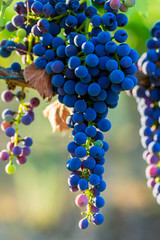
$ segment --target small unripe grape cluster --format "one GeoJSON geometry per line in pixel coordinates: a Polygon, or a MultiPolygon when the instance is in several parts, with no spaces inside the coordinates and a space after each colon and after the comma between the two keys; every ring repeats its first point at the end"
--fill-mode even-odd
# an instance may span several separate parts
{"type": "Polygon", "coordinates": [[[12,174],[16,171],[16,167],[13,162],[14,158],[16,160],[17,164],[21,165],[27,162],[27,157],[31,154],[31,150],[30,147],[32,146],[33,142],[31,138],[29,137],[24,137],[24,138],[19,135],[19,124],[21,123],[25,125],[26,126],[30,125],[33,121],[34,119],[34,111],[33,113],[34,108],[38,106],[39,104],[39,99],[37,98],[32,98],[29,103],[25,103],[24,101],[25,97],[25,93],[22,91],[18,91],[17,93],[13,93],[12,91],[7,90],[2,92],[1,97],[4,102],[10,102],[15,99],[20,102],[19,103],[19,107],[17,112],[13,111],[10,109],[5,109],[2,113],[2,120],[1,127],[2,131],[4,131],[6,136],[10,138],[10,140],[7,144],[7,145],[6,149],[2,150],[0,153],[0,160],[3,161],[7,161],[8,163],[5,169],[8,174],[12,174]]]}
{"type": "Polygon", "coordinates": [[[135,0],[125,0],[121,1],[119,0],[111,0],[110,2],[110,6],[113,10],[117,10],[119,9],[123,12],[127,12],[128,10],[128,8],[130,8],[134,6],[135,4],[135,0]]]}

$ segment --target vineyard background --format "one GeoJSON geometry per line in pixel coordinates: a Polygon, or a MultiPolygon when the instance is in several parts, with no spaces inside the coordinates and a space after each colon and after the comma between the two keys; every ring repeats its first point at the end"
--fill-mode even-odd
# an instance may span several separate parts
{"type": "MultiPolygon", "coordinates": [[[[24,135],[31,135],[34,140],[34,145],[32,149],[32,154],[26,165],[17,168],[16,174],[12,176],[8,176],[4,171],[4,164],[0,162],[0,239],[7,240],[69,240],[78,240],[82,238],[89,240],[103,239],[110,240],[149,240],[151,239],[158,240],[160,235],[159,220],[160,222],[160,214],[159,207],[146,185],[146,181],[144,172],[146,165],[141,156],[143,151],[140,142],[138,131],[140,127],[140,119],[136,107],[135,100],[124,93],[120,96],[119,107],[110,111],[108,117],[112,124],[112,128],[110,132],[105,134],[105,140],[110,144],[110,150],[106,156],[107,159],[105,177],[107,180],[108,186],[103,195],[107,203],[103,210],[105,218],[105,222],[102,226],[96,227],[92,225],[85,231],[79,231],[77,224],[80,210],[75,206],[74,201],[75,196],[69,192],[67,183],[68,173],[65,168],[65,163],[68,158],[66,147],[71,138],[71,131],[51,133],[52,130],[48,120],[43,118],[42,111],[47,105],[46,101],[41,101],[41,105],[36,111],[36,121],[30,126],[26,128],[21,128],[24,135]]],[[[134,9],[129,11],[129,23],[126,28],[129,35],[128,43],[141,54],[146,50],[144,43],[149,36],[149,30],[155,21],[159,20],[159,0],[137,0],[137,6],[134,13],[134,9]]],[[[9,59],[0,58],[0,64],[6,67],[10,66],[11,62],[17,57],[14,53],[9,59]]],[[[0,131],[0,149],[3,149],[7,142],[6,136],[0,131]]],[[[5,21],[9,20],[13,14],[13,2],[11,6],[7,11],[5,21]]],[[[0,113],[5,108],[10,107],[10,104],[4,103],[0,100],[0,113]]],[[[0,34],[0,40],[9,37],[5,31],[0,34]]],[[[0,91],[6,88],[5,82],[0,81],[0,91]]],[[[30,90],[28,96],[38,96],[34,90],[30,90]]],[[[13,109],[17,107],[12,105],[13,109]]]]}

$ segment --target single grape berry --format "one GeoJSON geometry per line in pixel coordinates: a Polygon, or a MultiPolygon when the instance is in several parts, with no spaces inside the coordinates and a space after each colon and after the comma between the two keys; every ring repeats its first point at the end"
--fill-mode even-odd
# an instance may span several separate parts
{"type": "Polygon", "coordinates": [[[12,163],[8,163],[5,168],[7,174],[8,173],[10,175],[15,173],[16,169],[16,166],[12,163]]]}
{"type": "Polygon", "coordinates": [[[1,97],[4,102],[8,102],[12,101],[14,96],[12,92],[7,90],[6,90],[2,92],[1,97]]]}

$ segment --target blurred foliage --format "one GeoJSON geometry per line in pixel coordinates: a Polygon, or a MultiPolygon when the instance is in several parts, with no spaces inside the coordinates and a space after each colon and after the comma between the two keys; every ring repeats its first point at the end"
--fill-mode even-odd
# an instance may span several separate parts
{"type": "MultiPolygon", "coordinates": [[[[138,131],[140,127],[139,115],[136,108],[135,100],[124,93],[121,95],[118,108],[111,110],[108,116],[112,123],[112,128],[110,132],[105,134],[105,140],[110,144],[110,149],[106,156],[106,166],[105,178],[108,184],[108,187],[103,195],[107,203],[103,210],[105,217],[105,223],[100,227],[90,226],[88,230],[83,232],[79,230],[77,224],[80,217],[80,210],[74,205],[75,194],[69,192],[68,188],[67,179],[69,174],[65,168],[65,163],[69,157],[66,148],[68,143],[71,139],[71,131],[59,132],[52,134],[48,120],[43,118],[42,111],[48,103],[42,100],[40,106],[36,111],[36,120],[30,127],[22,127],[20,132],[23,136],[27,135],[33,137],[34,143],[32,150],[32,154],[27,163],[23,166],[18,166],[15,176],[8,176],[4,171],[5,163],[0,163],[0,239],[5,240],[78,240],[83,238],[89,240],[103,239],[112,240],[159,240],[160,233],[159,222],[160,218],[159,207],[146,185],[145,172],[146,165],[141,156],[143,151],[140,142],[138,131]]],[[[159,20],[159,0],[137,0],[137,5],[134,11],[130,8],[128,15],[129,19],[129,23],[126,28],[129,36],[128,41],[131,47],[136,48],[141,55],[146,49],[145,42],[149,36],[149,29],[153,26],[154,22],[159,20]]],[[[7,67],[14,61],[18,61],[18,57],[14,54],[8,59],[0,58],[0,64],[7,67]]],[[[0,113],[5,108],[11,108],[15,109],[19,105],[14,103],[10,104],[4,103],[0,99],[0,113]]],[[[5,21],[9,21],[13,13],[13,4],[6,10],[5,21]]],[[[0,142],[1,150],[6,145],[7,139],[1,131],[0,133],[0,142]]],[[[6,38],[13,37],[5,31],[0,34],[0,40],[6,38]]],[[[27,99],[38,94],[34,90],[30,90],[27,95],[27,99]]],[[[5,82],[0,82],[0,90],[3,91],[6,87],[5,82]]]]}

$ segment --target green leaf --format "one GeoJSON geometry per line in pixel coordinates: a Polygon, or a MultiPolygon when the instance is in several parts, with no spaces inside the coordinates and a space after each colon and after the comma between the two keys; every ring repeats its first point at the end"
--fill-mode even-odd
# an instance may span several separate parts
{"type": "Polygon", "coordinates": [[[105,13],[104,6],[105,5],[100,5],[95,2],[92,2],[92,4],[95,8],[96,6],[97,11],[101,14],[103,15],[105,13]]]}

